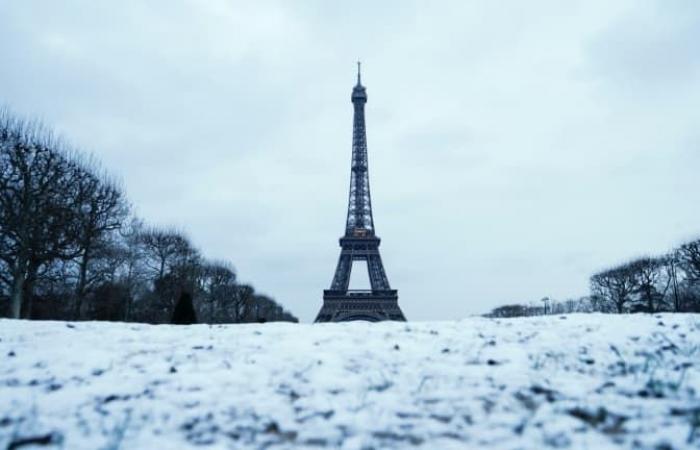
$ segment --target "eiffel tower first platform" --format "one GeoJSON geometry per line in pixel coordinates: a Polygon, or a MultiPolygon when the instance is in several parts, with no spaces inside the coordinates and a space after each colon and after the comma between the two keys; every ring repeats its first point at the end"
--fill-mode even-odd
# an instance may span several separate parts
{"type": "Polygon", "coordinates": [[[385,272],[379,251],[380,238],[375,235],[369,185],[367,146],[364,109],[367,99],[366,88],[361,84],[360,65],[358,61],[357,83],[353,89],[351,98],[354,110],[351,174],[349,200],[345,234],[340,240],[341,252],[330,289],[324,290],[323,305],[316,318],[315,322],[333,322],[359,320],[374,321],[390,320],[401,321],[406,320],[398,304],[398,291],[391,288],[385,272]],[[353,261],[361,261],[366,263],[371,289],[367,290],[348,290],[353,261]]]}

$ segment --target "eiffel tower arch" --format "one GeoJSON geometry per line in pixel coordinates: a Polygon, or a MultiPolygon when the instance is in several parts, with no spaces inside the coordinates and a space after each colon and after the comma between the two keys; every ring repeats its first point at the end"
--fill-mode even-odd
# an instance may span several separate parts
{"type": "Polygon", "coordinates": [[[350,185],[345,234],[339,240],[341,251],[330,289],[324,290],[322,307],[316,318],[315,322],[334,322],[356,320],[378,321],[387,320],[406,321],[405,317],[398,305],[398,291],[390,286],[379,251],[380,239],[375,233],[370,195],[364,107],[367,101],[366,88],[361,84],[360,63],[358,62],[357,84],[353,88],[351,99],[354,107],[352,153],[350,185]],[[349,285],[354,261],[366,262],[369,277],[370,289],[364,290],[350,290],[349,285]]]}

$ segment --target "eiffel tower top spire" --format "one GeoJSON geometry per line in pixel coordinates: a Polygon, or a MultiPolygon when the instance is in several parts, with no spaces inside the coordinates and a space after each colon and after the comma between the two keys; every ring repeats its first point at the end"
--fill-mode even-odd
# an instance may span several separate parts
{"type": "Polygon", "coordinates": [[[368,169],[367,144],[365,121],[364,106],[367,101],[366,88],[361,84],[360,65],[358,60],[357,84],[353,89],[351,99],[354,106],[352,153],[351,176],[347,219],[345,236],[361,237],[374,235],[374,228],[371,204],[368,169]]]}

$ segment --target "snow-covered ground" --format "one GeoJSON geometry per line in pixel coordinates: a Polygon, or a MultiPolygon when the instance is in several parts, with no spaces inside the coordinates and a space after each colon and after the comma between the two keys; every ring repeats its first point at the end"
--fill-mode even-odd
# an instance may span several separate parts
{"type": "Polygon", "coordinates": [[[151,326],[142,324],[39,322],[0,320],[0,449],[34,442],[67,449],[286,448],[419,448],[431,449],[472,448],[700,448],[700,315],[577,315],[505,320],[473,318],[455,322],[415,323],[277,324],[209,326],[151,326]]]}

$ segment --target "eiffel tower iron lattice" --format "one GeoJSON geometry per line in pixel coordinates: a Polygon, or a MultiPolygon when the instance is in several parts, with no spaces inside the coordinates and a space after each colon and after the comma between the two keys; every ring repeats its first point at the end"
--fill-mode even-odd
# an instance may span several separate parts
{"type": "Polygon", "coordinates": [[[354,109],[351,174],[348,207],[345,234],[339,239],[341,252],[330,289],[324,290],[322,307],[316,318],[315,322],[333,322],[357,320],[377,321],[386,320],[406,321],[405,317],[398,305],[398,291],[391,288],[379,252],[380,238],[376,236],[372,212],[369,183],[367,145],[364,108],[367,101],[366,88],[361,84],[360,63],[358,62],[357,84],[353,88],[351,99],[354,109]],[[371,290],[349,290],[349,284],[354,261],[366,262],[371,290]]]}

